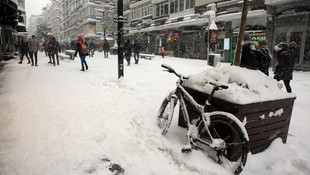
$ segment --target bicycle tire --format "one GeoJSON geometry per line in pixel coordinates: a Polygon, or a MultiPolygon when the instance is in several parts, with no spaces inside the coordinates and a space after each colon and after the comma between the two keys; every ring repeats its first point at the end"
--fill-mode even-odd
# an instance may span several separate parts
{"type": "MultiPolygon", "coordinates": [[[[230,170],[235,174],[240,174],[242,170],[246,163],[247,155],[249,151],[249,147],[248,136],[246,131],[244,127],[241,123],[235,116],[224,113],[219,113],[210,116],[210,123],[208,127],[211,135],[215,138],[219,138],[225,141],[225,150],[215,150],[209,147],[209,150],[205,150],[212,159],[213,159],[223,167],[230,170]]],[[[200,129],[200,137],[202,140],[206,139],[210,140],[209,134],[204,127],[200,129]]]]}
{"type": "Polygon", "coordinates": [[[164,136],[166,135],[171,124],[174,112],[175,104],[176,106],[175,98],[172,98],[168,96],[169,97],[165,98],[160,107],[158,113],[157,117],[158,121],[158,125],[161,130],[161,134],[164,136]]]}

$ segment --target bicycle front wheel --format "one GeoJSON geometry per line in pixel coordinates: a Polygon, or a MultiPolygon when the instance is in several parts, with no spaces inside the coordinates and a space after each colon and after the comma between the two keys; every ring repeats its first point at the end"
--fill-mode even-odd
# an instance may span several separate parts
{"type": "Polygon", "coordinates": [[[166,135],[171,124],[173,116],[174,110],[176,103],[176,99],[170,96],[168,96],[162,103],[159,109],[157,117],[158,121],[158,125],[161,130],[161,134],[164,136],[166,135]]]}
{"type": "MultiPolygon", "coordinates": [[[[205,150],[209,156],[222,166],[227,169],[231,170],[235,174],[239,174],[242,170],[246,162],[247,156],[249,149],[248,136],[244,127],[238,119],[234,116],[230,114],[222,115],[224,114],[218,113],[220,114],[210,115],[210,124],[208,128],[213,138],[221,140],[225,142],[225,147],[221,149],[214,148],[208,147],[210,148],[205,150]]],[[[205,128],[201,130],[200,136],[202,139],[210,140],[210,136],[205,128]]]]}

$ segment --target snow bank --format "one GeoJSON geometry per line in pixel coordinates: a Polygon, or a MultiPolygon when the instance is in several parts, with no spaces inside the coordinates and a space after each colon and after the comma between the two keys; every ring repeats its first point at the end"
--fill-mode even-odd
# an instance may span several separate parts
{"type": "Polygon", "coordinates": [[[214,96],[229,102],[239,104],[245,104],[276,100],[288,98],[292,98],[296,97],[295,94],[290,94],[284,91],[279,88],[279,83],[272,78],[267,76],[259,71],[251,70],[235,66],[226,66],[228,67],[209,69],[198,74],[189,75],[189,79],[184,81],[184,86],[188,87],[195,90],[209,94],[210,94],[213,88],[214,87],[207,82],[213,82],[219,85],[227,85],[230,87],[228,89],[224,89],[215,93],[214,96]]]}

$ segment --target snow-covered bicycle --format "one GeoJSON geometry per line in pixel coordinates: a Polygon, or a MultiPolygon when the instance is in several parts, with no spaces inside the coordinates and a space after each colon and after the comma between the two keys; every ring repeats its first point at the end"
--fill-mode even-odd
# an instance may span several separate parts
{"type": "Polygon", "coordinates": [[[174,69],[167,65],[162,65],[166,72],[173,73],[180,78],[177,82],[177,88],[170,93],[164,100],[161,105],[157,116],[158,120],[158,125],[162,131],[162,135],[166,135],[171,124],[175,108],[178,101],[179,101],[180,111],[187,125],[187,132],[186,136],[187,140],[187,144],[183,147],[182,151],[183,153],[190,152],[193,148],[202,150],[208,153],[209,156],[226,169],[230,170],[235,174],[239,174],[242,170],[246,162],[247,154],[249,151],[249,141],[247,132],[242,123],[233,115],[229,113],[221,111],[211,111],[212,106],[210,102],[215,92],[222,89],[227,89],[229,86],[221,85],[216,85],[215,83],[209,82],[210,85],[213,85],[213,89],[206,102],[205,105],[198,104],[182,85],[185,79],[189,79],[181,74],[176,73],[174,69]],[[190,118],[186,103],[192,107],[192,110],[199,112],[199,117],[194,119],[190,118]]]}

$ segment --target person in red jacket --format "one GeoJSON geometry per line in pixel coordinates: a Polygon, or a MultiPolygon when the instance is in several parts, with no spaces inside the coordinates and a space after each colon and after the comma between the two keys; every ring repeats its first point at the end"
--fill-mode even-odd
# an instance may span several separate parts
{"type": "Polygon", "coordinates": [[[76,45],[76,51],[74,55],[75,57],[77,56],[77,52],[79,52],[79,54],[81,61],[81,65],[82,67],[81,71],[85,71],[84,66],[85,64],[86,70],[88,70],[88,66],[85,57],[86,59],[87,54],[84,54],[81,49],[82,49],[82,45],[84,42],[83,38],[82,36],[78,36],[78,41],[76,45]]]}

